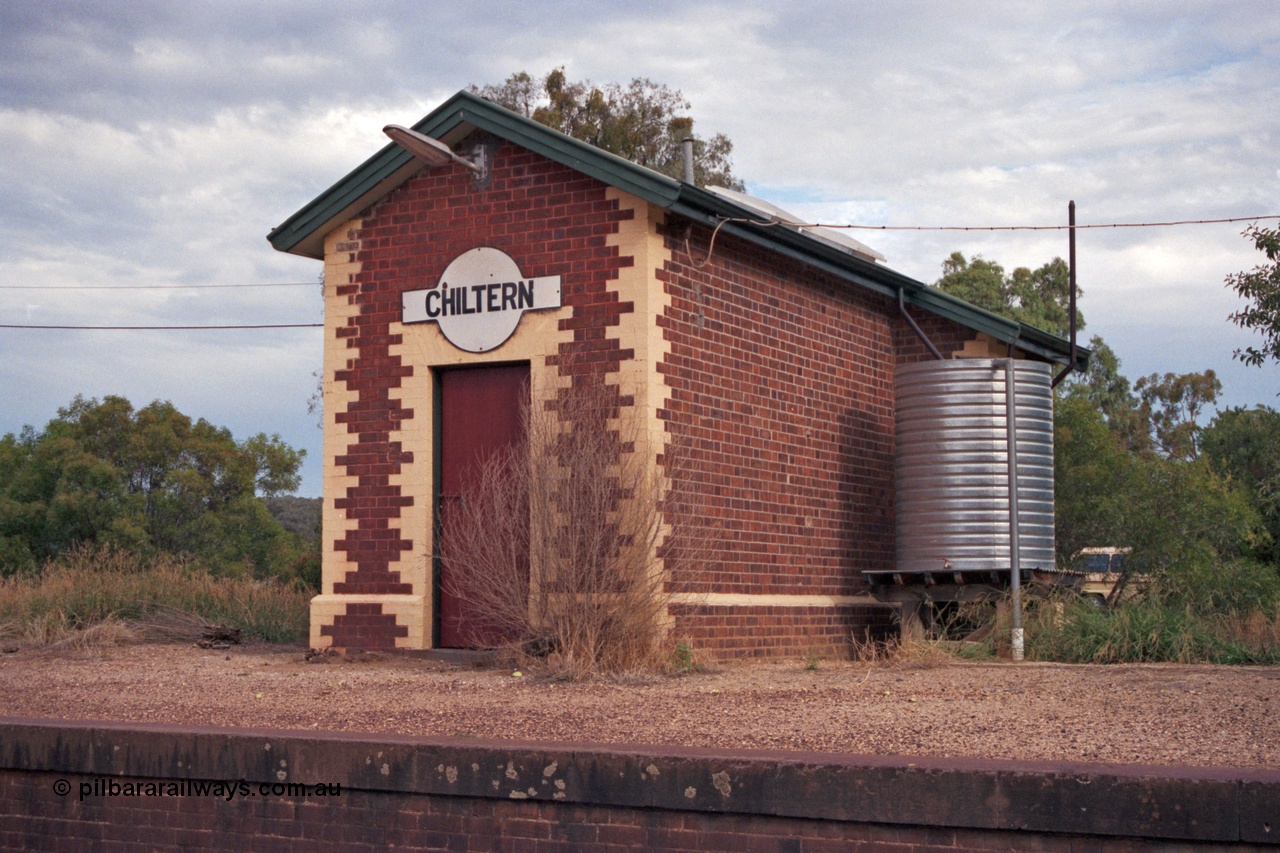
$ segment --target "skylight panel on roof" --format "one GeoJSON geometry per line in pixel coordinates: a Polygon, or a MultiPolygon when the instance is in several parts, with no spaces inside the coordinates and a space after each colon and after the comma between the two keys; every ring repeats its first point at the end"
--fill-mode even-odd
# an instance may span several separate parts
{"type": "Polygon", "coordinates": [[[824,244],[868,261],[885,263],[887,259],[883,254],[853,238],[846,233],[829,228],[808,225],[793,214],[769,202],[754,196],[717,186],[706,186],[707,190],[754,212],[769,220],[775,221],[801,232],[824,244]]]}

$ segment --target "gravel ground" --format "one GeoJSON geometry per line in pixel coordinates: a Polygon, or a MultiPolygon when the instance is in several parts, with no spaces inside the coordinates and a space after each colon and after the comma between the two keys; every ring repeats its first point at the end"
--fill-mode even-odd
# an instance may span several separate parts
{"type": "Polygon", "coordinates": [[[874,665],[824,661],[812,672],[800,660],[722,665],[710,672],[632,682],[566,683],[513,676],[510,670],[458,668],[422,659],[375,655],[308,664],[300,648],[251,645],[218,652],[180,645],[131,645],[61,653],[26,651],[0,655],[0,715],[532,740],[833,751],[841,753],[1271,768],[1280,766],[1280,668],[1165,665],[1082,666],[1030,663],[874,665]]]}

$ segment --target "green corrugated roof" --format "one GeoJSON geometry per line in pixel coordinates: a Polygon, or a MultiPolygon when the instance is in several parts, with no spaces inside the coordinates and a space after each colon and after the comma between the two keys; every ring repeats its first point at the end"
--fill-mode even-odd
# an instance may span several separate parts
{"type": "MultiPolygon", "coordinates": [[[[726,219],[736,220],[723,225],[721,231],[821,269],[854,285],[895,297],[901,289],[908,304],[933,313],[1037,354],[1065,362],[1070,350],[1067,341],[978,308],[880,264],[840,250],[793,228],[752,226],[748,220],[760,221],[760,214],[718,195],[661,174],[563,134],[463,90],[453,96],[413,126],[419,132],[453,145],[477,130],[492,134],[689,219],[713,226],[726,219]]],[[[324,237],[333,229],[387,195],[421,168],[410,153],[392,142],[268,233],[268,239],[276,250],[322,259],[324,237]]],[[[1078,366],[1084,369],[1090,352],[1079,347],[1078,366]]]]}

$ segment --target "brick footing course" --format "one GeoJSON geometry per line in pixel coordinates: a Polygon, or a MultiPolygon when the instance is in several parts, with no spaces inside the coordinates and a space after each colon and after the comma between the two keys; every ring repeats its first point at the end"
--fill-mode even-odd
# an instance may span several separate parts
{"type": "Polygon", "coordinates": [[[0,850],[196,850],[370,851],[387,849],[553,851],[561,850],[892,851],[1034,850],[1063,851],[1251,849],[1280,844],[1280,771],[903,758],[805,753],[536,743],[64,721],[0,719],[0,850]]]}

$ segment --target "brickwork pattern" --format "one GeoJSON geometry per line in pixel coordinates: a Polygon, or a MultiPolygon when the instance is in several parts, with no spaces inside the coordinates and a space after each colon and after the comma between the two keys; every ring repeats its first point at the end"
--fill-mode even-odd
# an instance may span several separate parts
{"type": "MultiPolygon", "coordinates": [[[[1007,353],[1007,347],[1000,347],[1001,351],[993,356],[988,349],[998,343],[987,336],[978,334],[949,320],[908,305],[906,309],[911,317],[944,357],[953,357],[960,352],[971,352],[978,357],[1004,357],[1007,353]],[[982,349],[973,349],[975,343],[981,343],[982,349]]],[[[898,311],[896,301],[887,300],[886,310],[892,311],[893,328],[894,364],[899,365],[930,360],[933,356],[925,344],[898,311]]]]}
{"type": "Polygon", "coordinates": [[[347,605],[345,614],[335,615],[333,624],[320,626],[320,634],[331,638],[333,645],[346,648],[376,648],[384,645],[387,637],[395,638],[408,636],[409,628],[405,625],[398,625],[394,614],[384,614],[382,603],[352,603],[347,605]]]}
{"type": "MultiPolygon", "coordinates": [[[[439,366],[530,359],[535,404],[550,404],[570,384],[602,383],[615,395],[619,408],[636,405],[651,422],[649,452],[661,454],[664,440],[674,437],[698,459],[693,471],[698,495],[719,534],[714,559],[697,577],[673,578],[673,590],[761,595],[761,606],[776,607],[772,647],[751,630],[757,614],[745,611],[736,619],[671,613],[714,654],[792,654],[797,647],[834,649],[835,637],[878,626],[885,615],[875,608],[784,608],[787,595],[857,596],[866,593],[860,570],[891,568],[893,556],[893,371],[895,365],[931,356],[889,300],[722,234],[706,264],[708,229],[693,227],[688,251],[685,220],[671,220],[624,193],[509,143],[501,143],[489,187],[476,190],[461,166],[420,172],[327,241],[326,275],[334,274],[326,357],[335,411],[326,436],[326,484],[332,496],[323,593],[313,607],[313,643],[381,648],[430,646],[432,606],[431,372],[439,366]],[[482,244],[503,250],[530,276],[561,274],[563,308],[552,317],[525,318],[511,341],[489,354],[463,353],[443,344],[436,326],[400,324],[401,292],[433,285],[453,258],[482,244]],[[379,596],[386,600],[375,623],[366,603],[379,596]]],[[[961,349],[973,332],[917,310],[916,319],[944,353],[961,349]]]]}
{"type": "Polygon", "coordinates": [[[694,649],[715,658],[753,658],[814,655],[839,658],[848,656],[852,641],[882,641],[897,632],[891,608],[860,605],[841,605],[826,607],[772,605],[750,606],[681,605],[671,606],[676,635],[688,641],[694,649]]]}
{"type": "MultiPolygon", "coordinates": [[[[793,594],[847,595],[862,592],[857,569],[887,568],[892,545],[893,334],[883,301],[821,279],[811,270],[721,235],[707,265],[697,269],[679,240],[673,239],[673,259],[659,275],[672,294],[672,307],[660,320],[673,350],[662,369],[673,395],[664,413],[670,429],[696,448],[708,506],[723,520],[724,549],[719,563],[704,579],[705,591],[793,594]]],[[[690,250],[695,261],[707,256],[706,241],[694,239],[690,250]]]]}
{"type": "MultiPolygon", "coordinates": [[[[546,853],[585,850],[755,851],[917,853],[980,853],[1035,850],[1047,853],[1138,853],[1172,849],[1169,841],[1059,834],[874,824],[743,814],[706,814],[598,805],[494,800],[343,789],[339,797],[237,797],[228,802],[218,797],[152,797],[78,798],[79,785],[93,778],[64,774],[0,771],[0,850],[120,853],[137,850],[173,853],[202,850],[296,853],[372,853],[388,849],[546,853]],[[53,794],[54,783],[68,781],[72,793],[61,798],[53,794]]],[[[1266,849],[1251,845],[1180,842],[1174,847],[1185,852],[1266,849]]],[[[119,783],[149,781],[117,777],[119,783]]]]}
{"type": "MultiPolygon", "coordinates": [[[[504,143],[497,149],[490,186],[476,190],[461,166],[421,172],[360,217],[332,246],[329,266],[342,261],[348,280],[335,287],[336,308],[346,316],[325,346],[347,352],[330,377],[346,404],[335,414],[331,429],[346,440],[335,440],[329,480],[348,479],[332,504],[344,523],[331,543],[331,565],[326,566],[325,592],[331,596],[416,596],[431,602],[427,522],[432,495],[404,487],[407,468],[422,463],[404,437],[421,433],[430,415],[430,401],[405,394],[435,367],[406,357],[406,328],[399,322],[402,291],[435,285],[449,261],[480,244],[506,251],[528,276],[562,275],[562,301],[569,309],[559,323],[560,337],[549,359],[572,381],[598,381],[634,355],[608,333],[633,307],[608,286],[619,270],[632,262],[607,241],[634,212],[620,209],[603,184],[516,146],[504,143]]],[[[339,645],[358,638],[364,648],[389,648],[403,643],[406,633],[394,614],[381,613],[382,620],[373,624],[364,604],[348,604],[345,620],[331,597],[312,612],[330,623],[313,628],[313,635],[339,645]]]]}
{"type": "MultiPolygon", "coordinates": [[[[864,594],[861,571],[892,569],[894,555],[893,476],[894,366],[932,357],[899,313],[896,301],[851,286],[814,269],[721,234],[708,258],[708,230],[674,222],[666,233],[672,259],[657,273],[671,297],[671,306],[658,319],[671,349],[660,368],[672,393],[661,415],[670,431],[696,450],[702,499],[722,524],[723,549],[700,583],[703,592],[738,592],[762,596],[864,594]]],[[[779,653],[792,653],[797,646],[828,644],[837,635],[876,627],[885,616],[878,608],[811,609],[778,607],[768,616],[779,653]]],[[[703,616],[682,611],[683,628],[716,651],[763,655],[770,644],[750,635],[758,616],[744,613],[737,619],[708,609],[703,616]]],[[[917,309],[913,315],[943,353],[961,348],[974,332],[917,309]]]]}

